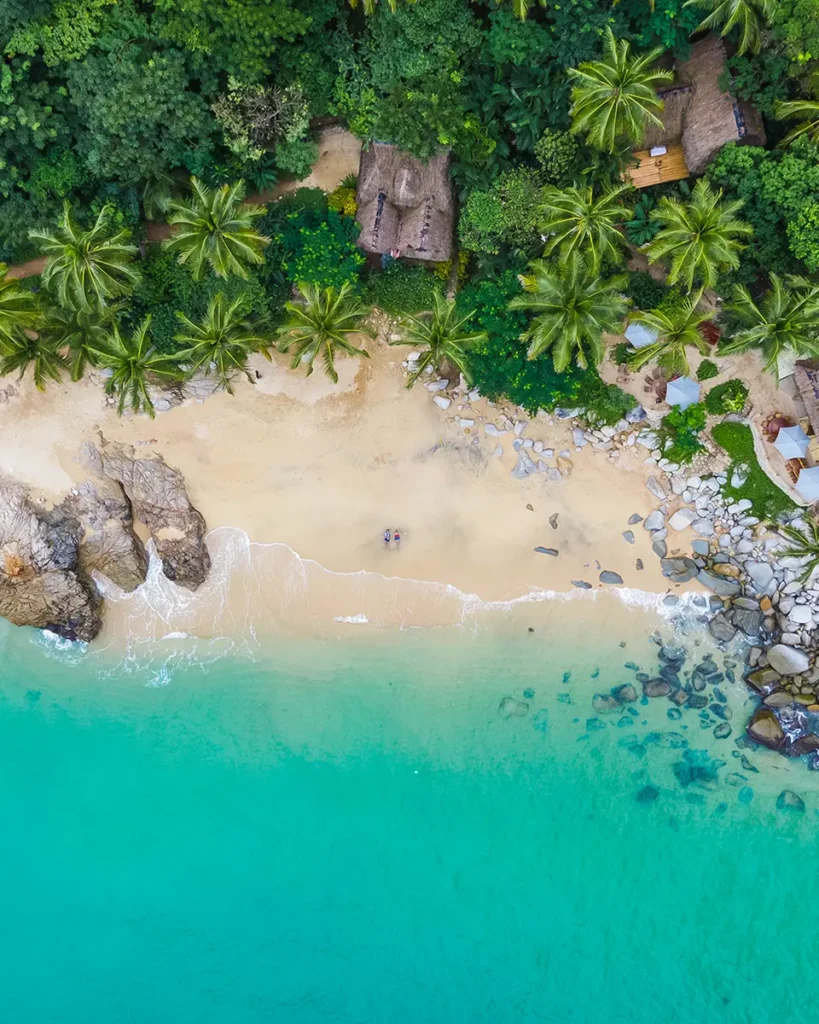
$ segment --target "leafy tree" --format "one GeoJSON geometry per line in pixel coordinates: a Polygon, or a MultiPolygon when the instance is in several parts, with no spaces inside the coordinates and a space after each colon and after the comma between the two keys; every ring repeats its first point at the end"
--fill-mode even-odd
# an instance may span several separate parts
{"type": "Polygon", "coordinates": [[[698,27],[702,31],[721,27],[721,34],[725,36],[736,28],[739,34],[738,53],[750,52],[755,53],[760,50],[764,28],[772,23],[776,10],[776,0],[688,0],[688,4],[709,12],[698,27]]]}
{"type": "Polygon", "coordinates": [[[7,375],[18,371],[21,380],[30,366],[36,388],[40,391],[45,390],[46,381],[50,379],[59,382],[67,364],[54,340],[32,333],[20,332],[17,336],[0,344],[0,375],[7,375]]]}
{"type": "Polygon", "coordinates": [[[622,185],[605,191],[596,199],[591,187],[558,189],[550,186],[543,190],[543,201],[539,209],[541,234],[548,237],[543,255],[549,256],[559,251],[562,260],[575,251],[582,253],[595,270],[604,262],[615,265],[622,261],[625,241],[620,224],[629,218],[632,211],[620,202],[621,196],[630,190],[630,186],[622,185]]]}
{"type": "Polygon", "coordinates": [[[624,316],[626,304],[621,293],[626,285],[626,279],[623,275],[602,279],[582,255],[575,251],[564,261],[552,264],[540,259],[530,264],[531,273],[519,278],[525,294],[511,299],[510,308],[526,310],[534,315],[529,327],[521,336],[521,340],[529,342],[528,358],[533,360],[549,349],[557,372],[563,372],[573,359],[580,368],[598,365],[604,354],[603,333],[618,329],[624,316]]]}
{"type": "Polygon", "coordinates": [[[280,268],[291,283],[304,282],[322,287],[340,288],[344,283],[356,286],[367,258],[356,244],[361,230],[353,217],[326,210],[326,199],[323,212],[305,211],[294,212],[286,216],[280,230],[274,237],[274,244],[279,253],[280,268]]]}
{"type": "Polygon", "coordinates": [[[723,200],[721,191],[714,192],[705,180],[699,179],[688,202],[683,202],[675,198],[663,197],[650,217],[660,225],[660,230],[648,246],[649,261],[670,260],[669,284],[683,283],[689,290],[693,290],[695,281],[700,283],[700,292],[706,288],[713,288],[721,271],[737,268],[742,245],[740,239],[753,234],[753,228],[736,216],[744,204],[739,200],[723,200]]]}
{"type": "Polygon", "coordinates": [[[247,266],[263,263],[262,251],[269,240],[253,228],[253,221],[266,213],[264,206],[245,203],[245,186],[241,181],[231,186],[226,185],[211,190],[195,177],[191,181],[191,200],[172,200],[169,205],[170,214],[168,220],[174,229],[172,237],[165,242],[166,249],[179,255],[179,262],[190,266],[194,280],[200,280],[207,266],[219,277],[226,277],[231,274],[247,278],[247,266]]]}
{"type": "Polygon", "coordinates": [[[803,521],[804,525],[801,529],[794,525],[779,525],[779,532],[790,542],[788,547],[779,553],[784,557],[804,559],[806,560],[799,578],[802,583],[807,583],[819,565],[819,520],[809,514],[803,521]]]}
{"type": "Polygon", "coordinates": [[[546,128],[534,146],[534,154],[540,166],[544,180],[548,183],[557,186],[569,185],[578,152],[578,143],[576,138],[568,132],[546,128]]]}
{"type": "Polygon", "coordinates": [[[264,85],[249,85],[230,76],[227,91],[219,96],[212,109],[223,130],[227,147],[241,159],[257,161],[263,157],[266,148],[279,141],[294,142],[303,138],[309,129],[310,113],[303,91],[297,86],[280,87],[264,85]]]}
{"type": "Polygon", "coordinates": [[[521,166],[501,175],[489,189],[472,191],[467,197],[459,224],[461,243],[468,250],[475,252],[498,253],[503,246],[530,251],[538,236],[538,208],[544,197],[544,190],[537,172],[527,167],[521,166]]]}
{"type": "Polygon", "coordinates": [[[287,317],[277,330],[280,351],[293,350],[292,369],[306,363],[308,377],[313,371],[315,359],[320,355],[324,361],[325,371],[335,384],[339,380],[334,363],[336,354],[370,356],[365,350],[356,347],[350,339],[355,335],[372,333],[363,324],[370,311],[352,296],[350,284],[344,283],[340,289],[330,288],[321,289],[311,284],[299,285],[301,302],[286,302],[287,317]]]}
{"type": "Polygon", "coordinates": [[[703,403],[696,403],[685,408],[675,407],[663,418],[659,433],[664,457],[676,463],[688,464],[697,453],[704,449],[698,438],[706,423],[706,411],[703,403]]]}
{"type": "Polygon", "coordinates": [[[203,369],[207,377],[212,373],[227,392],[233,395],[233,380],[242,373],[252,384],[254,380],[248,365],[248,357],[255,352],[264,350],[271,340],[256,324],[243,314],[241,296],[229,303],[221,291],[211,301],[204,319],[199,323],[195,323],[182,312],[177,314],[183,328],[175,340],[185,347],[175,355],[179,363],[190,363],[190,374],[203,369]]]}
{"type": "Polygon", "coordinates": [[[444,298],[440,290],[434,291],[431,311],[415,316],[406,314],[400,328],[401,339],[390,343],[396,345],[408,345],[423,351],[408,378],[407,387],[411,388],[429,365],[440,372],[448,371],[450,367],[457,369],[469,382],[470,376],[468,357],[470,348],[486,339],[485,333],[468,330],[467,325],[475,310],[464,315],[456,310],[456,300],[444,298]]]}
{"type": "Polygon", "coordinates": [[[697,300],[686,299],[683,304],[667,309],[660,307],[649,312],[636,313],[631,318],[632,322],[640,324],[657,333],[657,338],[655,342],[629,354],[628,363],[633,370],[638,370],[650,362],[656,361],[662,370],[670,377],[688,375],[690,371],[686,349],[692,346],[705,356],[710,350],[710,346],[700,332],[700,326],[712,318],[712,312],[697,310],[697,300]]]}
{"type": "Polygon", "coordinates": [[[22,332],[37,325],[40,314],[35,294],[16,279],[8,276],[8,267],[4,264],[0,264],[0,353],[16,341],[22,332]]]}
{"type": "Polygon", "coordinates": [[[34,7],[39,16],[30,18],[13,33],[7,44],[6,53],[33,55],[40,53],[46,65],[54,66],[64,62],[82,60],[94,45],[101,29],[108,9],[117,0],[52,0],[48,5],[35,0],[34,7]]]}
{"type": "Polygon", "coordinates": [[[720,353],[728,354],[758,348],[769,372],[777,372],[779,357],[785,354],[819,356],[819,286],[804,278],[790,275],[784,278],[771,273],[771,287],[759,301],[754,298],[745,286],[737,286],[728,309],[739,326],[729,341],[721,343],[720,353]]]}
{"type": "Polygon", "coordinates": [[[590,144],[613,153],[620,139],[625,138],[634,143],[641,142],[647,123],[663,126],[658,114],[662,112],[663,104],[656,92],[657,86],[672,81],[673,73],[653,67],[662,50],[656,49],[642,56],[632,57],[630,45],[626,40],[617,41],[610,28],[607,33],[604,57],[568,70],[568,74],[575,85],[572,91],[572,131],[585,133],[590,144]]]}
{"type": "Polygon", "coordinates": [[[88,364],[94,365],[91,349],[105,342],[122,307],[118,304],[86,309],[78,309],[51,304],[47,306],[40,332],[57,349],[66,354],[66,361],[72,380],[76,381],[82,378],[88,364]]]}
{"type": "Polygon", "coordinates": [[[88,345],[88,351],[97,365],[111,369],[113,373],[107,380],[105,386],[106,393],[118,396],[118,412],[121,416],[128,405],[134,413],[146,412],[153,420],[155,416],[154,405],[149,392],[149,385],[152,380],[174,381],[181,377],[176,356],[160,354],[152,344],[150,334],[151,318],[149,314],[132,335],[123,335],[115,323],[105,341],[95,341],[88,345]]]}
{"type": "Polygon", "coordinates": [[[112,233],[109,222],[109,207],[102,207],[92,228],[84,229],[73,216],[71,204],[67,202],[57,231],[39,230],[30,233],[47,259],[42,275],[43,284],[52,291],[61,306],[87,311],[105,305],[110,299],[129,294],[141,278],[132,261],[138,249],[130,241],[130,231],[122,230],[112,233]]]}

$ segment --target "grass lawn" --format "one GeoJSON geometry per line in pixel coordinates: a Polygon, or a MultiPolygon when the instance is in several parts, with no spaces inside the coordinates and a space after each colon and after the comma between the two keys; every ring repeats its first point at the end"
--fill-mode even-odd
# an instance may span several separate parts
{"type": "Polygon", "coordinates": [[[796,508],[795,503],[779,488],[770,479],[760,466],[754,451],[753,436],[750,428],[742,423],[729,422],[716,425],[712,430],[712,438],[732,457],[732,464],[729,473],[729,481],[722,489],[723,496],[734,501],[745,498],[753,502],[752,514],[763,520],[771,520],[796,508]],[[747,480],[740,488],[730,486],[731,471],[738,466],[747,467],[748,473],[747,480]]]}

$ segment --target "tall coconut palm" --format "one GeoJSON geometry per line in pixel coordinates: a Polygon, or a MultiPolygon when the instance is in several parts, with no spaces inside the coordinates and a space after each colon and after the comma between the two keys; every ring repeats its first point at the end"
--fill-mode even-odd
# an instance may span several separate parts
{"type": "Polygon", "coordinates": [[[812,142],[819,143],[819,101],[804,99],[785,102],[778,102],[775,107],[776,117],[782,120],[801,119],[801,123],[791,130],[783,139],[780,145],[787,146],[796,139],[805,136],[812,142]]]}
{"type": "Polygon", "coordinates": [[[0,354],[8,346],[13,344],[24,329],[34,327],[38,322],[40,314],[37,296],[17,279],[9,277],[7,265],[0,262],[0,354]]]}
{"type": "Polygon", "coordinates": [[[265,207],[244,202],[246,192],[243,181],[210,189],[195,177],[191,181],[192,197],[188,200],[170,200],[168,221],[174,228],[172,237],[164,242],[166,248],[179,254],[179,261],[190,266],[194,280],[200,280],[208,266],[219,277],[234,275],[247,279],[247,267],[263,263],[262,253],[269,240],[253,228],[253,222],[266,212],[265,207]]]}
{"type": "Polygon", "coordinates": [[[700,326],[712,318],[713,313],[698,311],[696,299],[690,299],[669,311],[659,308],[654,310],[633,315],[630,319],[657,333],[657,341],[629,355],[628,362],[632,369],[637,370],[650,362],[656,361],[662,370],[671,377],[690,374],[687,353],[689,347],[695,348],[705,356],[710,352],[710,346],[700,332],[700,326]]]}
{"type": "Polygon", "coordinates": [[[446,299],[438,289],[433,293],[432,310],[416,316],[406,315],[402,320],[399,340],[393,341],[391,345],[406,345],[423,350],[408,378],[407,387],[411,388],[429,365],[441,372],[447,372],[451,366],[461,373],[468,382],[471,378],[468,365],[468,349],[476,344],[486,340],[487,336],[484,332],[469,331],[466,326],[474,313],[474,309],[464,317],[456,313],[456,299],[446,299]]]}
{"type": "Polygon", "coordinates": [[[696,280],[700,283],[700,295],[705,288],[713,288],[720,273],[739,266],[739,253],[743,247],[740,240],[752,234],[752,227],[736,216],[744,204],[739,200],[722,200],[722,190],[714,192],[704,178],[696,183],[689,201],[663,197],[651,214],[651,219],[660,225],[660,230],[648,246],[649,261],[669,260],[668,283],[673,284],[680,282],[692,291],[696,280]]]}
{"type": "Polygon", "coordinates": [[[559,250],[563,259],[575,250],[585,256],[592,267],[598,268],[603,261],[613,264],[620,263],[626,240],[619,225],[631,216],[632,209],[621,204],[620,199],[631,187],[622,185],[608,190],[595,199],[592,187],[559,189],[550,186],[543,190],[543,202],[539,208],[540,217],[539,228],[543,235],[549,236],[543,255],[550,255],[559,250]]]}
{"type": "Polygon", "coordinates": [[[72,380],[76,381],[82,378],[88,365],[95,365],[91,349],[95,345],[104,344],[122,306],[118,303],[88,310],[66,308],[53,304],[46,306],[40,333],[64,353],[72,380]]]}
{"type": "Polygon", "coordinates": [[[165,355],[158,352],[151,342],[150,331],[151,318],[149,314],[131,336],[123,336],[118,326],[114,325],[105,342],[95,342],[87,347],[96,364],[114,371],[105,384],[106,393],[118,396],[118,411],[121,416],[128,404],[135,413],[144,412],[154,419],[155,413],[148,387],[152,379],[169,381],[181,379],[176,355],[165,355]]]}
{"type": "Polygon", "coordinates": [[[735,28],[738,28],[739,38],[737,53],[742,54],[746,52],[757,53],[761,45],[763,28],[771,24],[775,15],[777,5],[776,0],[687,0],[686,6],[694,6],[710,12],[699,25],[697,31],[709,30],[721,27],[721,35],[725,36],[735,28]]]}
{"type": "Polygon", "coordinates": [[[663,102],[657,95],[657,87],[673,80],[673,73],[652,67],[663,51],[659,48],[641,56],[631,57],[630,44],[624,40],[617,41],[609,28],[606,41],[604,56],[599,60],[583,63],[576,69],[569,69],[568,73],[574,84],[572,91],[572,131],[586,133],[590,145],[614,153],[623,137],[636,144],[642,141],[647,124],[662,125],[659,115],[663,109],[663,102]]]}
{"type": "Polygon", "coordinates": [[[603,280],[581,254],[573,251],[564,262],[533,261],[530,265],[531,273],[519,277],[525,294],[511,299],[510,308],[525,310],[534,314],[529,328],[520,338],[529,343],[528,358],[533,360],[546,350],[551,351],[555,370],[563,373],[573,359],[581,367],[596,366],[604,356],[603,333],[619,329],[626,310],[626,301],[622,294],[627,282],[623,274],[603,280]]]}
{"type": "Polygon", "coordinates": [[[47,380],[60,381],[64,370],[68,368],[67,362],[61,353],[58,344],[53,340],[32,332],[22,332],[2,345],[2,358],[0,358],[0,376],[18,372],[20,380],[31,365],[35,386],[39,391],[43,391],[47,380]]]}
{"type": "Polygon", "coordinates": [[[287,319],[277,328],[278,348],[282,351],[293,350],[292,369],[303,363],[307,366],[307,377],[313,372],[315,359],[321,354],[327,374],[335,384],[339,380],[334,363],[336,354],[370,356],[366,351],[355,346],[350,339],[357,334],[371,335],[371,331],[365,327],[364,321],[371,311],[352,295],[350,286],[346,281],[339,290],[331,287],[323,289],[311,284],[298,285],[301,301],[286,303],[287,319]]]}
{"type": "Polygon", "coordinates": [[[720,351],[727,354],[758,348],[769,371],[777,373],[779,358],[784,354],[808,355],[819,358],[819,287],[804,277],[788,276],[783,279],[775,274],[770,274],[771,287],[758,302],[745,286],[737,286],[728,307],[741,325],[730,340],[721,344],[720,351]]]}
{"type": "Polygon", "coordinates": [[[238,375],[243,374],[252,383],[254,379],[248,365],[248,357],[253,353],[262,350],[271,343],[271,336],[266,334],[249,318],[243,315],[240,308],[243,302],[242,296],[229,303],[220,291],[210,302],[206,314],[200,323],[196,323],[181,312],[176,313],[183,327],[174,340],[188,347],[176,354],[177,361],[190,365],[190,374],[203,369],[206,375],[213,373],[227,393],[234,394],[233,383],[238,375]]]}
{"type": "Polygon", "coordinates": [[[29,236],[40,243],[41,250],[47,259],[42,275],[43,285],[51,291],[62,307],[86,310],[102,307],[113,298],[130,294],[141,277],[133,262],[138,247],[130,243],[130,231],[112,229],[110,206],[103,207],[91,229],[84,229],[73,216],[70,203],[66,202],[57,231],[37,230],[29,232],[29,236]]]}

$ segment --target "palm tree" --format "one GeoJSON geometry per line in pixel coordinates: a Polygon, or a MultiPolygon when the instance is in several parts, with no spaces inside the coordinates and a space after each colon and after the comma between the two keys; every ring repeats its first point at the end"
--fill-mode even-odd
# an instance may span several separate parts
{"type": "Polygon", "coordinates": [[[14,278],[8,277],[8,266],[0,262],[0,354],[17,340],[22,330],[35,326],[38,321],[40,314],[36,295],[14,278]]]}
{"type": "Polygon", "coordinates": [[[289,317],[277,328],[278,348],[282,351],[294,350],[291,368],[295,369],[302,363],[307,364],[307,376],[313,373],[315,358],[321,353],[327,374],[335,384],[339,381],[334,362],[336,353],[369,357],[367,352],[353,345],[349,338],[357,334],[372,334],[362,323],[370,311],[351,294],[351,286],[346,281],[340,289],[330,288],[321,289],[312,284],[301,284],[297,287],[301,297],[301,302],[287,302],[284,307],[289,317]]]}
{"type": "Polygon", "coordinates": [[[122,304],[115,304],[89,310],[65,308],[52,304],[46,307],[40,332],[58,349],[64,352],[72,380],[77,381],[83,377],[87,364],[94,365],[94,358],[90,348],[104,343],[117,316],[122,308],[122,304]]]}
{"type": "Polygon", "coordinates": [[[667,311],[661,308],[633,315],[631,319],[657,333],[657,341],[629,355],[628,362],[631,369],[638,370],[648,363],[656,360],[661,369],[671,377],[689,374],[689,367],[686,350],[690,346],[695,347],[701,354],[707,355],[711,348],[700,332],[700,326],[712,318],[712,313],[697,311],[697,299],[688,299],[678,307],[667,311]]]}
{"type": "Polygon", "coordinates": [[[253,378],[247,362],[250,355],[265,348],[271,339],[259,330],[257,326],[239,311],[244,300],[242,295],[229,304],[221,292],[210,301],[207,312],[200,324],[195,323],[182,313],[176,312],[184,330],[175,337],[176,341],[189,346],[175,355],[178,361],[190,364],[190,374],[204,368],[205,375],[215,374],[221,385],[228,393],[233,394],[233,381],[238,374],[244,374],[251,383],[253,378]]]}
{"type": "Polygon", "coordinates": [[[47,260],[42,275],[43,285],[54,293],[61,306],[85,310],[103,306],[112,298],[129,294],[140,279],[140,274],[132,262],[138,248],[131,243],[129,230],[112,231],[110,224],[110,207],[106,206],[99,213],[93,226],[85,231],[73,217],[70,202],[65,202],[63,216],[56,231],[38,230],[29,232],[29,237],[39,242],[47,260]]]}
{"type": "Polygon", "coordinates": [[[0,375],[6,375],[17,371],[21,380],[28,367],[32,367],[35,386],[39,391],[43,391],[47,380],[61,381],[62,372],[67,368],[67,362],[60,352],[59,346],[55,341],[31,332],[22,332],[15,337],[3,343],[0,361],[0,375]]]}
{"type": "Polygon", "coordinates": [[[542,234],[549,236],[544,252],[547,257],[559,249],[563,259],[575,250],[584,254],[593,268],[598,268],[604,260],[614,265],[622,260],[622,247],[626,243],[619,224],[631,216],[631,208],[620,205],[619,198],[632,186],[623,185],[607,190],[595,200],[592,187],[581,188],[573,187],[562,190],[550,186],[543,189],[544,202],[539,208],[542,219],[539,226],[542,234]]]}
{"type": "Polygon", "coordinates": [[[743,204],[741,200],[722,200],[722,191],[714,192],[704,178],[696,183],[689,202],[663,197],[651,214],[651,219],[660,225],[660,230],[648,246],[649,262],[670,259],[669,284],[681,283],[693,291],[695,279],[700,282],[699,295],[706,288],[713,288],[720,273],[728,269],[735,269],[739,264],[739,252],[743,247],[739,239],[752,234],[752,227],[736,216],[743,204]]]}
{"type": "Polygon", "coordinates": [[[555,370],[563,373],[573,358],[580,368],[597,365],[604,356],[603,333],[617,331],[625,313],[626,301],[621,293],[627,287],[624,274],[603,280],[581,254],[573,251],[565,261],[553,264],[539,259],[530,264],[531,273],[518,278],[526,294],[511,299],[510,308],[526,310],[535,314],[528,330],[521,336],[521,340],[529,342],[528,359],[534,359],[547,349],[551,350],[555,370]]]}
{"type": "Polygon", "coordinates": [[[791,542],[791,546],[779,552],[781,557],[802,558],[808,559],[799,578],[802,583],[806,583],[819,566],[819,520],[812,517],[806,520],[805,529],[800,529],[795,526],[779,525],[779,531],[791,542]]]}
{"type": "Polygon", "coordinates": [[[609,28],[607,36],[604,55],[600,60],[583,63],[576,69],[568,69],[568,74],[575,84],[572,90],[572,131],[587,133],[588,143],[600,149],[615,152],[621,139],[625,137],[633,143],[641,142],[647,123],[662,127],[658,114],[662,112],[664,102],[656,95],[657,86],[672,81],[673,73],[651,67],[663,51],[659,47],[642,56],[631,57],[629,44],[626,40],[617,41],[609,28]]]}
{"type": "Polygon", "coordinates": [[[433,295],[432,310],[417,316],[407,315],[402,320],[400,340],[389,342],[393,345],[407,345],[424,350],[408,378],[407,387],[411,388],[429,365],[442,373],[450,366],[457,368],[468,382],[471,378],[467,361],[467,350],[472,346],[487,339],[485,332],[467,331],[465,326],[474,314],[474,310],[464,316],[456,314],[456,300],[445,298],[437,288],[433,295]]]}
{"type": "Polygon", "coordinates": [[[784,137],[780,145],[785,147],[801,136],[806,136],[814,143],[819,142],[819,101],[804,99],[785,102],[777,102],[775,106],[775,114],[777,118],[783,120],[800,118],[801,122],[784,137]]]}
{"type": "Polygon", "coordinates": [[[721,35],[725,37],[733,28],[738,28],[739,32],[738,54],[747,52],[756,53],[760,50],[763,27],[772,23],[777,7],[776,0],[687,0],[686,6],[695,6],[710,12],[699,25],[696,31],[701,31],[722,27],[721,35]]]}
{"type": "Polygon", "coordinates": [[[174,228],[173,236],[164,243],[168,250],[178,253],[180,262],[189,264],[195,280],[200,280],[208,265],[218,277],[226,277],[231,274],[247,279],[247,266],[263,263],[262,251],[270,240],[254,229],[253,221],[266,213],[265,207],[244,202],[245,186],[243,181],[211,190],[195,177],[191,179],[192,196],[190,200],[170,200],[168,221],[174,228]]]}
{"type": "Polygon", "coordinates": [[[149,314],[137,328],[133,335],[124,337],[116,324],[104,342],[94,342],[88,346],[89,352],[98,365],[111,369],[113,373],[106,382],[105,393],[118,395],[118,413],[122,415],[127,404],[135,413],[144,412],[154,419],[155,414],[153,402],[148,391],[148,385],[151,378],[170,380],[178,380],[181,376],[175,355],[164,355],[157,352],[150,339],[150,328],[151,318],[149,314]]]}
{"type": "Polygon", "coordinates": [[[759,347],[767,370],[777,372],[780,354],[789,353],[819,357],[819,287],[804,277],[788,276],[784,280],[772,272],[770,276],[771,287],[759,301],[755,300],[745,286],[735,286],[733,297],[727,308],[739,319],[741,327],[728,342],[721,344],[720,352],[728,354],[759,347]]]}

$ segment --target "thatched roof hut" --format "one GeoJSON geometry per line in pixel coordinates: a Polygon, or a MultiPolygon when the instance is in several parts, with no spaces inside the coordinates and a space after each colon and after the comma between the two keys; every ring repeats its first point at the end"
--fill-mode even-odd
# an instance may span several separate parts
{"type": "Polygon", "coordinates": [[[663,128],[650,127],[646,134],[645,149],[635,154],[640,164],[629,172],[636,187],[684,177],[683,168],[691,175],[700,175],[719,150],[730,141],[764,146],[766,140],[761,115],[749,105],[738,101],[720,88],[719,79],[725,70],[726,56],[723,41],[719,36],[710,34],[694,44],[689,59],[676,65],[674,86],[659,93],[664,101],[663,128]],[[665,146],[669,154],[652,157],[650,150],[665,146]]]}
{"type": "Polygon", "coordinates": [[[366,252],[381,253],[400,250],[402,255],[411,258],[439,262],[451,258],[454,214],[453,195],[448,172],[449,154],[443,151],[424,164],[390,144],[374,143],[361,154],[357,194],[358,209],[357,218],[362,227],[358,243],[366,252]]]}
{"type": "Polygon", "coordinates": [[[799,360],[795,364],[793,377],[815,435],[819,436],[819,360],[799,360]]]}

